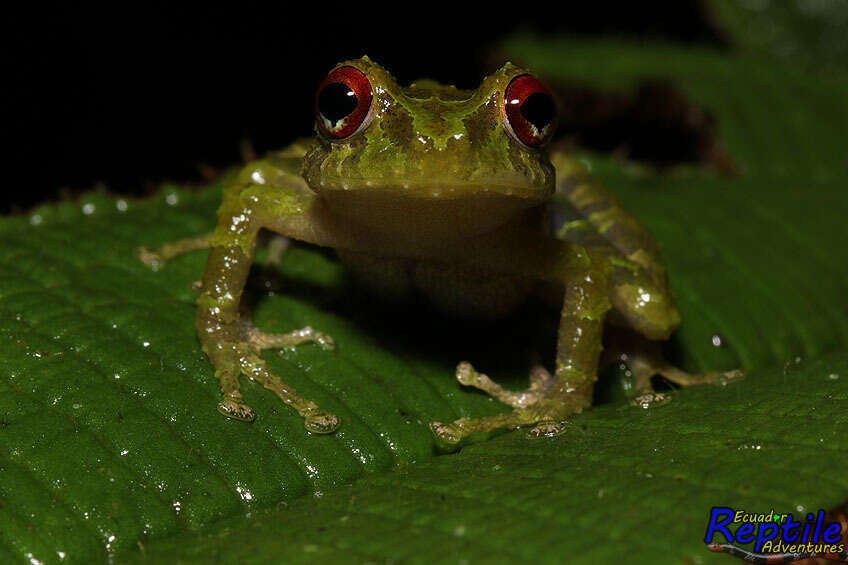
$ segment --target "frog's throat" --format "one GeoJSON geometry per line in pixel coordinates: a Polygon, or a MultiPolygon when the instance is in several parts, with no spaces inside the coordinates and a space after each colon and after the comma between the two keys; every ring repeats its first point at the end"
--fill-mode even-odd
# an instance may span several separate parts
{"type": "Polygon", "coordinates": [[[520,216],[529,209],[537,207],[546,202],[546,198],[511,195],[499,191],[487,190],[469,191],[467,185],[460,190],[455,187],[431,186],[414,191],[410,189],[382,190],[352,190],[334,189],[321,192],[319,198],[333,214],[341,219],[366,227],[371,231],[395,238],[407,238],[433,240],[454,240],[492,232],[520,216]]]}

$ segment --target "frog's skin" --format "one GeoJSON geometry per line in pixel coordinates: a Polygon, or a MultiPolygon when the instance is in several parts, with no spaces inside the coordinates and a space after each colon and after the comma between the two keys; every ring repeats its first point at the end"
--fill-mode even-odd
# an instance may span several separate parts
{"type": "MultiPolygon", "coordinates": [[[[360,129],[344,139],[331,139],[317,126],[318,136],[248,164],[225,190],[215,233],[141,252],[142,259],[151,265],[192,249],[210,247],[195,321],[201,345],[214,365],[223,396],[218,408],[225,416],[250,421],[255,416],[238,391],[241,374],[261,384],[302,415],[309,432],[330,433],[340,425],[339,418],[300,396],[265,366],[260,350],[314,342],[328,349],[334,345],[330,337],[309,327],[282,335],[263,334],[240,318],[239,303],[253,258],[259,229],[269,229],[289,238],[336,249],[341,259],[359,279],[389,295],[423,294],[441,309],[455,314],[494,317],[506,314],[537,288],[554,289],[562,304],[554,374],[538,366],[531,370],[529,389],[521,392],[506,391],[465,362],[459,363],[455,376],[463,384],[482,389],[514,409],[499,416],[431,424],[432,431],[443,440],[454,444],[469,435],[498,428],[528,427],[531,437],[560,434],[570,416],[589,407],[600,359],[605,318],[628,327],[648,340],[666,340],[680,321],[668,288],[658,246],[640,224],[589,178],[577,163],[560,153],[523,144],[505,123],[504,92],[511,80],[528,72],[508,63],[470,92],[424,80],[403,88],[381,67],[366,57],[338,64],[364,72],[374,90],[369,117],[360,129]],[[547,226],[555,194],[572,211],[557,239],[547,226]]],[[[649,377],[658,373],[682,385],[714,380],[715,375],[689,375],[670,366],[654,353],[630,352],[629,360],[639,388],[649,391],[649,377]]],[[[648,402],[661,398],[650,394],[639,401],[648,402]]]]}

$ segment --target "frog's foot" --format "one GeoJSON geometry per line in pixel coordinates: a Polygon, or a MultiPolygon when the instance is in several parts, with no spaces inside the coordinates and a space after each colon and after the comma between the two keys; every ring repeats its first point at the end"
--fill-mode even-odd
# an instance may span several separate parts
{"type": "Polygon", "coordinates": [[[521,427],[531,426],[526,436],[535,438],[556,436],[564,432],[568,423],[565,418],[582,410],[577,398],[570,396],[575,391],[567,391],[558,383],[558,379],[552,375],[541,365],[534,366],[530,374],[530,387],[524,391],[517,392],[505,390],[486,375],[476,371],[470,363],[462,362],[456,368],[456,378],[461,384],[475,387],[513,408],[513,412],[475,419],[461,418],[450,423],[432,422],[430,427],[434,434],[446,443],[455,444],[470,435],[487,432],[497,429],[513,429],[521,427]]]}
{"type": "Polygon", "coordinates": [[[234,368],[216,371],[223,397],[217,408],[225,416],[244,421],[251,421],[256,417],[253,409],[243,402],[239,387],[238,374],[243,374],[272,392],[298,412],[304,419],[305,426],[308,431],[319,434],[328,434],[336,430],[340,424],[339,418],[333,414],[322,410],[313,402],[298,395],[294,389],[284,383],[276,374],[272,373],[261,356],[261,351],[265,349],[293,347],[308,342],[313,342],[325,349],[334,349],[334,343],[328,335],[308,327],[282,334],[273,334],[262,332],[246,322],[243,329],[245,341],[232,346],[231,353],[221,366],[234,368]]]}
{"type": "Polygon", "coordinates": [[[218,406],[218,410],[226,416],[243,421],[252,421],[255,416],[253,409],[243,402],[239,387],[237,371],[276,394],[281,400],[296,410],[304,419],[304,425],[309,432],[320,434],[333,433],[340,426],[340,420],[336,415],[322,410],[312,401],[299,396],[294,389],[286,384],[269,369],[259,353],[260,348],[249,342],[234,345],[232,358],[238,370],[217,370],[216,375],[220,384],[223,397],[218,406]]]}
{"type": "Polygon", "coordinates": [[[161,267],[168,260],[179,255],[196,250],[209,248],[211,244],[212,233],[201,236],[190,238],[164,244],[156,248],[152,249],[143,246],[136,248],[136,254],[143,263],[155,270],[161,267]]]}
{"type": "Polygon", "coordinates": [[[658,375],[679,386],[690,386],[702,384],[725,384],[730,380],[743,376],[742,370],[735,370],[723,372],[710,372],[698,374],[688,373],[670,364],[660,357],[646,354],[642,355],[637,354],[629,356],[625,360],[634,376],[634,386],[638,395],[630,401],[631,405],[646,408],[662,405],[672,400],[672,395],[666,392],[655,391],[651,383],[651,379],[654,375],[658,375]]]}

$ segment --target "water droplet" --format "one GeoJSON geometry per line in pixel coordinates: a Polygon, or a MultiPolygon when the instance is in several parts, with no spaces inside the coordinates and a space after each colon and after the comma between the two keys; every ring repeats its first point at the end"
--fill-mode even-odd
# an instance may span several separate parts
{"type": "Polygon", "coordinates": [[[742,444],[737,447],[738,450],[748,450],[748,449],[757,451],[761,449],[761,445],[757,444],[742,444]]]}
{"type": "Polygon", "coordinates": [[[713,346],[718,347],[722,347],[724,344],[724,340],[721,335],[717,334],[714,334],[711,338],[711,342],[713,346]]]}
{"type": "Polygon", "coordinates": [[[241,485],[236,485],[236,489],[242,499],[243,500],[248,501],[252,500],[253,496],[251,492],[241,485]]]}

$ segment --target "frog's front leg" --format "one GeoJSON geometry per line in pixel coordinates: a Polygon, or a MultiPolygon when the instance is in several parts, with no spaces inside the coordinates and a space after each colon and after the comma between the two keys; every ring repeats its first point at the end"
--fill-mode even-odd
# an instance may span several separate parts
{"type": "Polygon", "coordinates": [[[593,258],[580,246],[571,246],[572,253],[568,263],[564,297],[558,335],[556,367],[553,376],[541,367],[535,367],[531,372],[531,385],[527,390],[517,393],[504,390],[485,375],[477,372],[469,363],[461,362],[457,368],[457,379],[463,384],[473,386],[514,407],[510,413],[476,419],[461,418],[451,423],[432,422],[431,429],[439,438],[448,443],[456,443],[473,434],[487,432],[495,429],[533,426],[527,434],[534,437],[554,436],[564,431],[568,417],[590,406],[601,352],[604,318],[609,309],[607,273],[602,261],[593,258]]]}
{"type": "Polygon", "coordinates": [[[340,425],[338,417],[321,409],[312,401],[302,397],[269,369],[261,356],[261,349],[293,346],[310,341],[327,348],[332,348],[332,340],[324,334],[308,327],[286,334],[267,334],[254,328],[239,317],[239,303],[253,259],[257,235],[261,228],[267,228],[290,237],[326,245],[326,238],[313,218],[315,199],[303,191],[293,190],[284,183],[277,186],[263,186],[247,182],[227,189],[219,214],[218,226],[209,241],[211,248],[204,273],[196,318],[196,326],[202,347],[212,361],[222,394],[218,410],[228,417],[249,421],[255,417],[254,412],[243,400],[240,390],[240,376],[244,375],[268,389],[303,416],[306,428],[314,433],[330,433],[340,425]]]}

